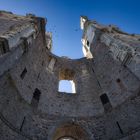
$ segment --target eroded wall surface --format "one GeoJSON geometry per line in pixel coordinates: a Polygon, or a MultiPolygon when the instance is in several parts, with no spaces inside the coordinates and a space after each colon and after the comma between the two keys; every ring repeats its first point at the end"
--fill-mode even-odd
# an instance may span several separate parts
{"type": "Polygon", "coordinates": [[[0,139],[5,140],[24,140],[28,139],[35,140],[58,140],[66,136],[70,136],[75,139],[80,140],[116,140],[122,139],[126,140],[139,138],[140,120],[140,56],[140,36],[136,35],[130,35],[121,31],[117,28],[113,26],[105,26],[101,25],[96,22],[85,19],[82,24],[84,32],[82,38],[84,53],[86,57],[74,60],[66,57],[59,57],[51,53],[51,37],[49,33],[45,34],[45,26],[46,20],[30,14],[23,16],[19,16],[3,11],[0,17],[0,125],[0,139]],[[58,91],[59,83],[60,80],[73,80],[75,84],[76,93],[66,93],[58,91]]]}

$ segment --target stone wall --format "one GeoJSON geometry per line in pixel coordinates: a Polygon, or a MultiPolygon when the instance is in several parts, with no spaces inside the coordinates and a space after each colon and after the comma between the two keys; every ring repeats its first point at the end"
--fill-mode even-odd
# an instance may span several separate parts
{"type": "MultiPolygon", "coordinates": [[[[2,38],[4,33],[9,32],[9,27],[20,23],[22,25],[19,21],[22,19],[30,25],[29,21],[31,20],[35,25],[29,29],[34,29],[35,33],[35,37],[30,38],[30,36],[23,38],[26,32],[22,32],[18,27],[16,31],[20,31],[21,37],[16,39],[16,32],[14,36],[17,41],[16,45],[12,45],[14,49],[10,49],[5,54],[1,54],[0,59],[1,68],[0,72],[0,139],[5,140],[23,140],[27,139],[34,140],[58,140],[60,137],[69,136],[79,140],[123,140],[136,139],[139,137],[140,123],[140,94],[139,63],[139,58],[136,65],[137,71],[133,71],[132,63],[123,63],[120,58],[123,54],[117,56],[116,50],[108,43],[110,38],[109,35],[113,38],[115,33],[110,33],[107,28],[98,25],[94,22],[86,23],[85,21],[86,28],[84,28],[83,40],[88,39],[87,35],[92,37],[89,43],[89,48],[88,52],[92,53],[93,58],[84,58],[73,60],[66,57],[58,57],[51,53],[49,47],[46,47],[47,43],[50,47],[50,44],[44,40],[48,36],[45,36],[45,19],[39,18],[29,14],[25,17],[13,15],[12,13],[0,12],[1,16],[0,29],[0,37],[2,38]],[[75,84],[76,93],[66,93],[58,91],[59,81],[62,80],[73,80],[75,84]],[[94,30],[90,29],[87,33],[86,31],[90,25],[94,26],[94,30]],[[6,23],[4,28],[2,22],[6,23]],[[15,51],[18,49],[22,51],[15,51]],[[2,61],[6,59],[8,61],[2,61]]],[[[134,40],[138,38],[133,36],[131,41],[127,42],[127,36],[131,39],[130,35],[124,35],[126,36],[117,38],[125,44],[129,44],[137,43],[138,46],[140,42],[134,40]]],[[[137,46],[136,54],[132,56],[138,56],[139,52],[137,46]]],[[[50,42],[50,35],[48,39],[50,42]]],[[[118,46],[122,49],[124,47],[118,46]]]]}

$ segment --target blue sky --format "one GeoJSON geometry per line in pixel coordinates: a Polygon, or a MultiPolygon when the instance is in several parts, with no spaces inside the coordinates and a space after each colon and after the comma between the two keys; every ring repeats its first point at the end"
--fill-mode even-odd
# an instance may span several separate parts
{"type": "Polygon", "coordinates": [[[83,57],[81,40],[82,32],[80,29],[80,15],[85,15],[89,17],[89,19],[93,19],[103,24],[114,24],[118,26],[125,31],[131,33],[135,33],[140,34],[140,1],[138,0],[0,0],[0,10],[7,10],[17,14],[24,15],[27,13],[32,13],[38,16],[44,17],[47,18],[48,22],[46,28],[46,30],[52,32],[53,34],[53,53],[54,53],[59,56],[67,56],[71,58],[79,58],[83,57]]]}
{"type": "Polygon", "coordinates": [[[47,18],[48,22],[46,27],[47,31],[51,31],[53,34],[53,51],[56,55],[63,56],[67,56],[71,58],[78,58],[83,57],[81,42],[82,31],[80,29],[80,15],[85,15],[89,17],[90,19],[94,19],[101,23],[106,24],[112,24],[110,23],[117,25],[125,31],[132,33],[140,33],[140,4],[139,0],[0,0],[0,9],[2,10],[6,10],[11,11],[14,13],[24,15],[27,13],[33,13],[37,15],[37,16],[41,16],[47,18]]]}

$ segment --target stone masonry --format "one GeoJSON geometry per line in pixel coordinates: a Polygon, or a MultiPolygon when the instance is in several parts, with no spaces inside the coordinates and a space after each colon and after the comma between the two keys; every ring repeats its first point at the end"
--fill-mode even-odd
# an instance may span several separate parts
{"type": "Polygon", "coordinates": [[[52,44],[52,34],[45,31],[46,19],[30,14],[23,16],[16,15],[5,11],[0,11],[0,140],[139,140],[140,138],[140,35],[130,34],[124,32],[114,25],[102,25],[94,21],[90,20],[85,16],[81,16],[80,20],[81,28],[83,32],[82,40],[84,57],[79,59],[74,60],[66,57],[58,57],[51,52],[52,44]],[[75,87],[75,92],[71,93],[59,92],[58,89],[60,80],[72,80],[75,87]]]}

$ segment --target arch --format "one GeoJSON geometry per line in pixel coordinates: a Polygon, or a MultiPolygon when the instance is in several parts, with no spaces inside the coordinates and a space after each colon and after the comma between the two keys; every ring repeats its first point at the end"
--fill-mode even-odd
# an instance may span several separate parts
{"type": "Polygon", "coordinates": [[[76,140],[76,139],[70,136],[65,136],[58,139],[59,140],[76,140]]]}
{"type": "Polygon", "coordinates": [[[67,140],[67,139],[70,140],[89,140],[89,138],[87,132],[80,126],[76,124],[72,123],[66,123],[62,125],[55,129],[55,132],[54,132],[51,140],[63,140],[65,138],[67,140]]]}
{"type": "Polygon", "coordinates": [[[75,71],[71,69],[67,68],[62,68],[61,70],[60,68],[59,75],[59,79],[62,80],[73,80],[75,75],[75,71]]]}

